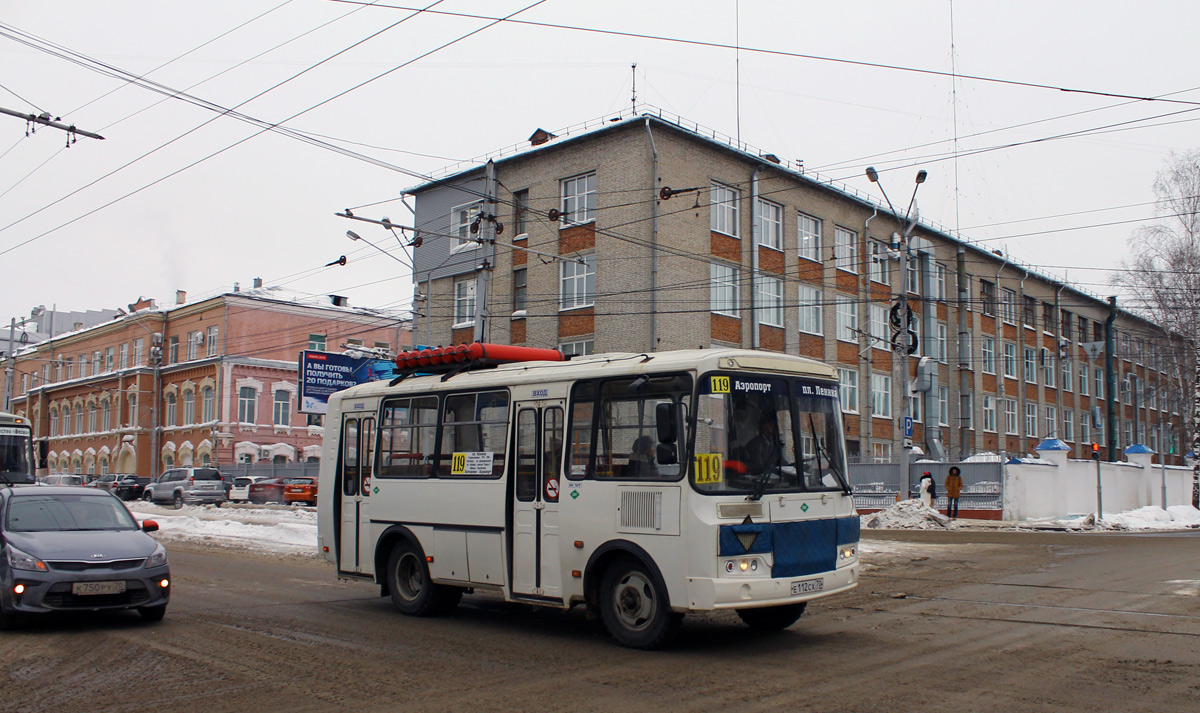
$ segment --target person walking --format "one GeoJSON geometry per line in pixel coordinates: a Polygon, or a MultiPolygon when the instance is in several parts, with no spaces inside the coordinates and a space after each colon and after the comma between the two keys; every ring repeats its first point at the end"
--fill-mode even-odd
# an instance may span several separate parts
{"type": "Polygon", "coordinates": [[[946,493],[948,502],[947,511],[947,515],[952,518],[957,518],[959,511],[959,500],[963,486],[963,482],[960,469],[956,466],[952,466],[949,470],[945,483],[946,493]]]}
{"type": "Polygon", "coordinates": [[[930,472],[927,471],[923,473],[919,482],[919,488],[920,498],[924,506],[932,508],[936,498],[936,487],[934,481],[930,472]]]}

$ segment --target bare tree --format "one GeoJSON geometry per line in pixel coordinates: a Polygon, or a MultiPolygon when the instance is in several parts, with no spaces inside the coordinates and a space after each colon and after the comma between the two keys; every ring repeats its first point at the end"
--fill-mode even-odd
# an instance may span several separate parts
{"type": "MultiPolygon", "coordinates": [[[[1129,240],[1131,258],[1123,263],[1124,270],[1113,281],[1132,295],[1134,308],[1178,338],[1178,347],[1169,356],[1180,368],[1176,375],[1182,385],[1189,371],[1193,372],[1189,392],[1181,393],[1183,412],[1192,414],[1192,455],[1200,455],[1200,148],[1180,153],[1172,152],[1153,184],[1158,203],[1156,210],[1157,222],[1140,227],[1129,240]]],[[[1196,459],[1193,474],[1192,505],[1200,508],[1200,458],[1196,459]]]]}

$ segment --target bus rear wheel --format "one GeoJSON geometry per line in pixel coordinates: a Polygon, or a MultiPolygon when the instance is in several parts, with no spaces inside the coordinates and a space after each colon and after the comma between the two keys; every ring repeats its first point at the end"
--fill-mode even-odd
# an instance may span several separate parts
{"type": "Polygon", "coordinates": [[[389,594],[395,607],[404,614],[419,617],[445,615],[456,607],[462,596],[462,589],[434,584],[431,580],[425,558],[419,547],[407,542],[402,542],[393,549],[389,558],[387,570],[389,594]]]}
{"type": "Polygon", "coordinates": [[[759,608],[737,609],[737,613],[744,623],[752,629],[760,631],[779,631],[787,628],[796,622],[804,612],[806,607],[806,602],[778,606],[759,608]]]}
{"type": "Polygon", "coordinates": [[[624,558],[614,563],[605,570],[600,585],[600,612],[605,628],[617,643],[630,648],[655,649],[666,645],[677,633],[683,617],[671,611],[666,592],[658,584],[645,565],[633,558],[624,558]]]}

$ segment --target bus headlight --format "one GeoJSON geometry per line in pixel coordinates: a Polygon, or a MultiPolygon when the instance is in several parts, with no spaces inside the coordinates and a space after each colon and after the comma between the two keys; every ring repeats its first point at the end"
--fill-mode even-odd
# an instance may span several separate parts
{"type": "Polygon", "coordinates": [[[849,563],[857,558],[857,543],[853,544],[843,545],[838,548],[838,560],[839,564],[849,563]]]}

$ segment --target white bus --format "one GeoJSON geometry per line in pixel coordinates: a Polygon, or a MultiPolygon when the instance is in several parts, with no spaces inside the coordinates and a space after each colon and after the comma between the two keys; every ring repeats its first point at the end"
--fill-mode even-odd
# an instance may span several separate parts
{"type": "Polygon", "coordinates": [[[559,361],[558,351],[476,344],[400,355],[401,378],[344,389],[329,399],[319,483],[319,548],[341,578],[373,581],[404,614],[423,616],[449,612],[468,591],[493,590],[508,600],[564,608],[583,602],[621,645],[650,649],[668,642],[686,612],[734,609],[751,628],[782,629],[797,621],[811,599],[846,591],[857,585],[859,524],[847,479],[836,370],[814,360],[756,351],[716,349],[639,354],[598,354],[559,361]],[[496,363],[495,356],[539,359],[496,363]]]}
{"type": "Polygon", "coordinates": [[[35,483],[35,463],[32,445],[32,432],[30,422],[23,417],[10,413],[0,412],[0,486],[35,483]]]}

